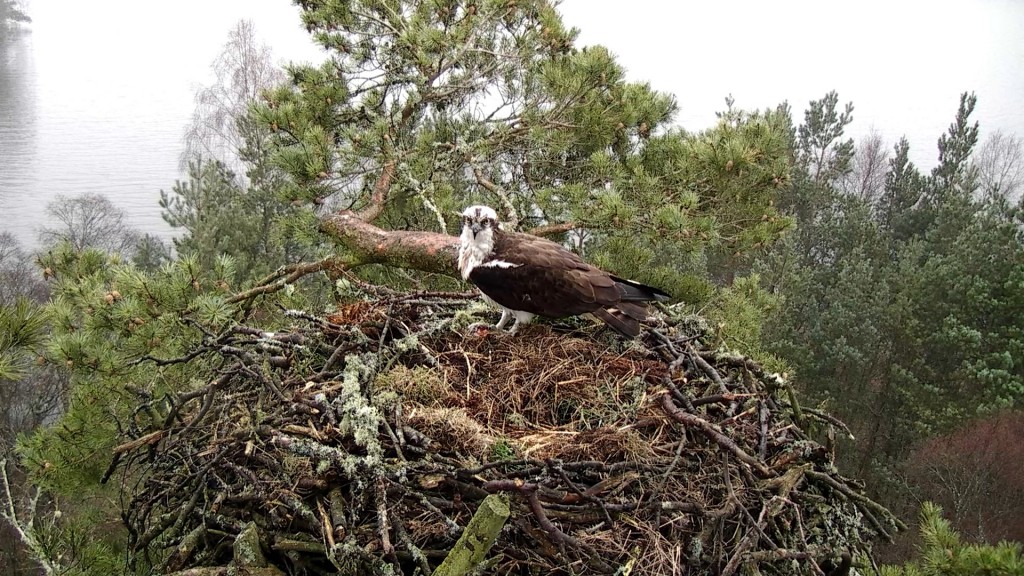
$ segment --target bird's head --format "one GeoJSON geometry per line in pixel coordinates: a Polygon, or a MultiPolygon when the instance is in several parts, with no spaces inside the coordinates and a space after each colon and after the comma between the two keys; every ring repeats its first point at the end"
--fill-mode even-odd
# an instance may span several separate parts
{"type": "Polygon", "coordinates": [[[482,205],[475,205],[466,208],[461,214],[462,220],[462,238],[464,242],[483,243],[490,243],[493,238],[493,231],[499,228],[499,224],[497,214],[492,208],[482,205]]]}

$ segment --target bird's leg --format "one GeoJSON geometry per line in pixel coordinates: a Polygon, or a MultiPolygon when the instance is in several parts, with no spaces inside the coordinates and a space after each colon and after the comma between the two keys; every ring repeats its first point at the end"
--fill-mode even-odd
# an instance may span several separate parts
{"type": "Polygon", "coordinates": [[[515,321],[512,326],[507,333],[514,336],[520,327],[528,324],[532,321],[534,316],[532,314],[524,313],[519,314],[515,314],[515,321]]]}
{"type": "MultiPolygon", "coordinates": [[[[510,310],[503,308],[500,320],[494,327],[499,330],[503,330],[505,325],[512,316],[512,314],[510,310]]],[[[513,325],[513,330],[515,328],[513,325]]]]}

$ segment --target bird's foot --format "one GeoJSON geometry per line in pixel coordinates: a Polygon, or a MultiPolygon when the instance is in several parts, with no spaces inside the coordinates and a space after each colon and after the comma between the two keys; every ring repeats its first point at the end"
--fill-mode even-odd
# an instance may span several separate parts
{"type": "Polygon", "coordinates": [[[493,332],[501,332],[501,329],[495,326],[485,322],[474,322],[467,327],[466,331],[468,335],[475,337],[483,338],[486,337],[493,332]]]}

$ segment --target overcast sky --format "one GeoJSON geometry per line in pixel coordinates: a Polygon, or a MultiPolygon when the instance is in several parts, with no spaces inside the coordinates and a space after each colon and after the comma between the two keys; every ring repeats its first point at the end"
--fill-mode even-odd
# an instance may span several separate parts
{"type": "MultiPolygon", "coordinates": [[[[851,134],[858,137],[875,128],[892,144],[905,133],[911,143],[912,159],[926,169],[935,164],[935,142],[953,120],[961,91],[976,91],[979,100],[974,118],[981,123],[983,137],[997,128],[1024,137],[1024,0],[860,0],[843,2],[824,0],[563,0],[559,7],[567,24],[580,29],[579,45],[603,44],[616,54],[631,80],[649,81],[654,88],[675,95],[681,109],[676,121],[690,131],[710,127],[730,93],[740,108],[760,109],[788,100],[798,123],[809,101],[837,89],[842,102],[853,101],[855,108],[851,134]]],[[[192,110],[191,93],[199,83],[209,82],[209,64],[222,48],[228,32],[240,18],[253,19],[258,36],[271,46],[278,60],[321,61],[323,57],[299,22],[298,9],[288,0],[185,0],[172,4],[117,0],[29,0],[29,11],[39,20],[34,35],[55,34],[66,40],[53,45],[65,50],[68,74],[90,75],[90,66],[80,66],[66,49],[79,33],[92,54],[100,43],[114,59],[140,60],[140,66],[157,66],[169,80],[182,75],[191,79],[171,89],[148,80],[166,106],[192,110]],[[107,21],[119,21],[117,34],[95,33],[107,21]],[[124,26],[124,20],[160,25],[124,26]]]]}
{"type": "Polygon", "coordinates": [[[986,0],[954,1],[862,0],[851,2],[796,0],[775,1],[565,0],[560,7],[566,23],[580,29],[579,44],[603,44],[616,54],[631,80],[649,81],[656,89],[676,95],[680,107],[679,124],[694,130],[711,126],[727,95],[734,95],[738,108],[766,108],[788,100],[798,123],[809,101],[836,89],[842,102],[854,102],[853,136],[861,136],[874,127],[892,144],[904,133],[911,142],[912,158],[926,169],[933,166],[937,155],[935,143],[954,118],[962,91],[976,91],[978,103],[974,118],[980,122],[983,136],[997,128],[1024,137],[1024,0],[986,0]]]}

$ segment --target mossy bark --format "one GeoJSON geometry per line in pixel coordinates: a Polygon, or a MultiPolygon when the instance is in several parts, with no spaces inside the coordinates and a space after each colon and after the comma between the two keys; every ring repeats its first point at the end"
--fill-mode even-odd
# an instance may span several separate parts
{"type": "Polygon", "coordinates": [[[508,499],[502,495],[492,494],[485,498],[461,536],[440,566],[433,572],[434,576],[463,576],[469,573],[485,559],[510,514],[508,499]]]}

